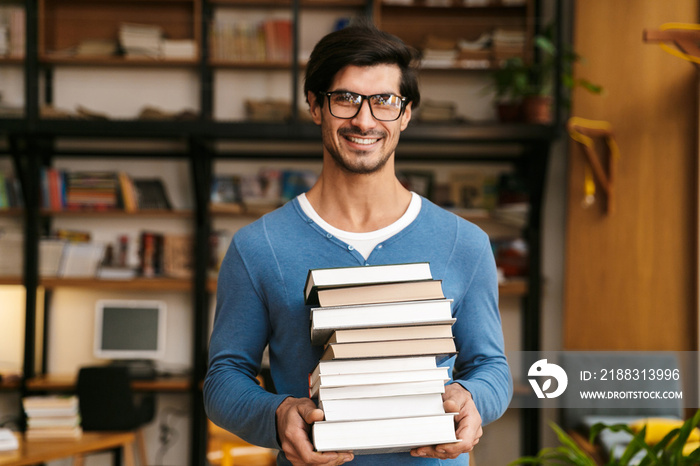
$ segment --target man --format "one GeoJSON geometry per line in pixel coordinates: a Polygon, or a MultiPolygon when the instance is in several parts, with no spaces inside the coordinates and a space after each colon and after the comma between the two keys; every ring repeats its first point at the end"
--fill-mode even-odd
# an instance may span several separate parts
{"type": "Polygon", "coordinates": [[[475,226],[405,189],[396,178],[394,167],[395,147],[420,100],[415,69],[416,52],[394,37],[364,23],[329,34],[316,45],[306,69],[305,90],[313,121],[322,128],[323,167],[317,183],[306,193],[237,232],[222,264],[218,282],[216,317],[210,347],[210,366],[204,387],[205,403],[210,419],[254,444],[281,449],[277,464],[341,464],[348,461],[363,464],[437,464],[446,459],[455,459],[455,464],[468,464],[468,455],[482,436],[482,424],[497,419],[505,410],[512,394],[512,381],[503,350],[503,339],[498,306],[496,269],[488,238],[475,226]],[[317,364],[324,348],[310,345],[309,308],[304,305],[303,288],[308,269],[428,261],[434,278],[442,279],[445,296],[453,299],[454,331],[458,352],[453,369],[454,382],[446,386],[444,406],[447,412],[460,412],[455,420],[458,443],[417,448],[408,453],[354,456],[352,452],[316,453],[308,437],[310,423],[323,420],[323,413],[308,397],[308,374],[317,364]],[[277,394],[267,393],[255,383],[264,349],[269,344],[270,368],[277,394]]]}

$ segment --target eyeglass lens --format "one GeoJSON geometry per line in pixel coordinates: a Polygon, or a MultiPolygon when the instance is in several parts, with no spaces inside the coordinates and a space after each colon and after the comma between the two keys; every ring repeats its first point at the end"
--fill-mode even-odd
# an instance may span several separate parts
{"type": "Polygon", "coordinates": [[[392,121],[398,119],[402,111],[403,103],[401,97],[391,94],[380,94],[368,96],[349,92],[331,92],[329,95],[330,111],[335,117],[342,118],[353,118],[358,114],[364,99],[368,100],[372,114],[377,120],[388,121],[392,121]]]}

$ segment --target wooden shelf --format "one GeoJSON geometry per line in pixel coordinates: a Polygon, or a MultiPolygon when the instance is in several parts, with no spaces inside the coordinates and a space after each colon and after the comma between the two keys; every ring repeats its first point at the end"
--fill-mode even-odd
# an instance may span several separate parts
{"type": "Polygon", "coordinates": [[[192,210],[185,209],[179,210],[145,209],[132,212],[114,209],[112,210],[87,209],[71,210],[59,210],[41,209],[41,216],[54,217],[117,217],[150,218],[191,218],[193,214],[192,210]]]}
{"type": "Polygon", "coordinates": [[[499,284],[499,296],[504,297],[520,297],[525,296],[528,292],[528,288],[527,281],[523,278],[511,278],[513,279],[508,279],[504,282],[499,284]]]}
{"type": "MultiPolygon", "coordinates": [[[[26,386],[29,391],[71,391],[75,389],[76,375],[64,374],[45,374],[26,380],[26,386]]],[[[180,377],[157,377],[154,379],[132,380],[131,385],[134,390],[143,391],[172,392],[180,392],[188,390],[190,386],[190,379],[186,377],[182,376],[180,377]]]]}
{"type": "Polygon", "coordinates": [[[23,209],[19,208],[3,208],[1,209],[0,210],[0,217],[21,217],[23,214],[23,209]]]}
{"type": "MultiPolygon", "coordinates": [[[[292,4],[292,0],[209,0],[209,4],[220,6],[242,7],[249,8],[291,8],[292,4]]],[[[349,7],[363,7],[367,5],[367,0],[301,0],[300,7],[308,7],[329,8],[338,7],[342,8],[349,7]]]]}
{"type": "Polygon", "coordinates": [[[186,59],[169,59],[163,58],[159,59],[141,58],[129,58],[118,56],[99,57],[57,56],[46,55],[39,58],[40,63],[47,65],[80,66],[103,67],[120,67],[151,68],[196,67],[198,64],[198,58],[186,59]]]}
{"type": "Polygon", "coordinates": [[[24,282],[22,277],[16,276],[18,277],[0,277],[0,286],[7,285],[24,285],[24,282]]]}
{"type": "Polygon", "coordinates": [[[288,71],[292,69],[292,62],[261,61],[237,61],[215,60],[210,60],[209,65],[214,68],[245,70],[283,70],[288,71]]]}
{"type": "Polygon", "coordinates": [[[20,65],[24,64],[24,58],[22,57],[0,57],[0,65],[20,65]]]}
{"type": "Polygon", "coordinates": [[[93,278],[71,278],[63,277],[51,278],[47,277],[40,279],[40,285],[48,289],[64,287],[92,288],[106,290],[135,291],[190,291],[192,288],[192,279],[167,278],[158,277],[154,278],[139,278],[123,280],[113,280],[93,278]]]}

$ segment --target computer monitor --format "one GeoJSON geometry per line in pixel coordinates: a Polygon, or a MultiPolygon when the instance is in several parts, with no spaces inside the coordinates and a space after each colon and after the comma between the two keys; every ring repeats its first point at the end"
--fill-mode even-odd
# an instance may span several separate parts
{"type": "Polygon", "coordinates": [[[166,306],[164,302],[153,300],[99,300],[96,305],[95,311],[94,355],[98,358],[116,360],[151,360],[163,358],[165,352],[166,328],[166,306]]]}

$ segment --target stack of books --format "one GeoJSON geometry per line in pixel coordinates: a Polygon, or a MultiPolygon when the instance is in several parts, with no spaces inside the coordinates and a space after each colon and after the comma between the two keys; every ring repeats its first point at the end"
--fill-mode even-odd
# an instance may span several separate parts
{"type": "Polygon", "coordinates": [[[74,396],[32,396],[23,398],[22,402],[27,419],[26,440],[59,440],[80,438],[82,431],[80,422],[78,398],[74,396]]]}
{"type": "Polygon", "coordinates": [[[432,279],[428,262],[309,270],[305,290],[306,303],[313,306],[310,315],[312,344],[326,346],[320,361],[309,377],[309,396],[318,400],[319,407],[324,410],[325,420],[312,425],[313,444],[317,451],[353,451],[357,454],[382,453],[405,451],[421,446],[456,442],[454,419],[455,413],[445,413],[442,400],[444,385],[449,379],[448,368],[437,366],[437,357],[454,354],[456,350],[451,327],[455,320],[451,314],[451,300],[444,297],[441,281],[432,279]]]}
{"type": "Polygon", "coordinates": [[[148,58],[160,58],[162,54],[162,42],[164,35],[163,29],[159,25],[123,23],[119,27],[119,42],[125,53],[125,56],[129,58],[137,58],[141,57],[148,58]]]}

